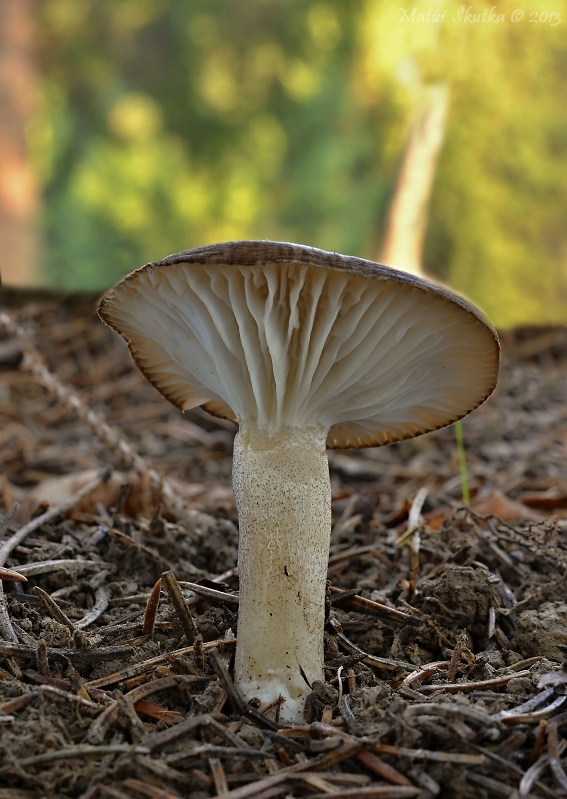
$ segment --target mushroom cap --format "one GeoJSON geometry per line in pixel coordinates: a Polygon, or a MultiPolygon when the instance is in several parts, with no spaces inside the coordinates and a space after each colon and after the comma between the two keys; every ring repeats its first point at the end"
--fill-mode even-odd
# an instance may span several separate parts
{"type": "Polygon", "coordinates": [[[418,277],[369,261],[295,244],[266,241],[237,241],[206,246],[178,253],[134,271],[103,297],[97,310],[104,322],[123,336],[136,363],[150,382],[182,411],[200,406],[213,415],[239,422],[251,422],[271,433],[283,427],[328,426],[328,448],[379,446],[426,433],[454,423],[486,400],[496,385],[499,362],[499,346],[496,332],[478,309],[456,293],[418,277]]]}

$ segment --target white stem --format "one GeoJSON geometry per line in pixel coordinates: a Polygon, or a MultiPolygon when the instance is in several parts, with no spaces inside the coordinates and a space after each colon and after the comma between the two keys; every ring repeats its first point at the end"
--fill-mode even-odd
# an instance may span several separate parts
{"type": "Polygon", "coordinates": [[[286,428],[268,436],[250,424],[241,424],[234,446],[233,485],[239,516],[239,555],[240,595],[235,674],[237,684],[247,700],[257,697],[264,706],[277,701],[280,696],[286,699],[279,713],[283,721],[301,722],[305,697],[310,690],[301,673],[303,671],[309,683],[323,678],[324,603],[331,528],[331,488],[325,445],[327,430],[322,428],[294,429],[286,428]]]}

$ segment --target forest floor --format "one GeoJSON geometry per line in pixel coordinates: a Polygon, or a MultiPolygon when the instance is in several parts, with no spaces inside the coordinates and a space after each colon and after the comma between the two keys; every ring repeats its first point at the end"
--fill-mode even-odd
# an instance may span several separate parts
{"type": "Polygon", "coordinates": [[[567,329],[529,329],[503,335],[501,379],[495,395],[463,423],[471,505],[464,508],[454,428],[382,449],[329,453],[333,496],[333,533],[329,561],[330,609],[326,632],[326,682],[314,685],[304,724],[284,728],[269,714],[241,703],[229,678],[237,623],[237,517],[230,485],[233,426],[198,411],[181,415],[150,387],[131,362],[123,342],[93,316],[94,298],[59,298],[6,292],[0,327],[0,565],[26,576],[27,583],[5,579],[0,597],[0,799],[40,799],[46,797],[185,799],[269,799],[273,797],[402,798],[567,797],[567,666],[562,668],[567,640],[567,329]],[[168,478],[169,494],[159,490],[160,475],[168,478]]]}

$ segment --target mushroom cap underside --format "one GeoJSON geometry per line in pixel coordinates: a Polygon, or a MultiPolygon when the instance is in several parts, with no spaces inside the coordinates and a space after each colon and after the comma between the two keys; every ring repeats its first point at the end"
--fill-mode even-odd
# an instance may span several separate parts
{"type": "Polygon", "coordinates": [[[236,422],[250,421],[270,433],[283,427],[328,426],[328,448],[379,446],[435,430],[460,419],[482,403],[494,390],[500,360],[497,335],[478,309],[457,294],[441,286],[376,263],[293,244],[257,241],[225,243],[189,250],[145,266],[131,274],[104,296],[98,309],[102,319],[125,338],[134,359],[149,381],[182,411],[201,406],[210,413],[236,422]]]}

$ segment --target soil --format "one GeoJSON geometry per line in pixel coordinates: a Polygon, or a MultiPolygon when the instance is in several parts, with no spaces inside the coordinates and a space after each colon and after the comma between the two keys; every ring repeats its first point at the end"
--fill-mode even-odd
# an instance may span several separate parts
{"type": "Polygon", "coordinates": [[[464,504],[454,428],[381,449],[330,453],[333,505],[325,681],[313,684],[304,724],[285,728],[277,724],[277,710],[245,706],[236,693],[230,675],[237,625],[238,522],[230,485],[233,426],[197,411],[182,414],[162,399],[133,366],[123,342],[93,316],[94,298],[6,292],[0,326],[0,406],[1,534],[10,555],[0,565],[27,576],[27,583],[4,579],[0,607],[0,798],[100,797],[174,799],[301,797],[476,797],[567,797],[567,647],[567,329],[523,329],[502,335],[502,373],[495,396],[463,422],[470,506],[464,504]],[[408,515],[423,500],[418,530],[408,530],[408,515]],[[104,419],[116,433],[103,432],[104,419]]]}

